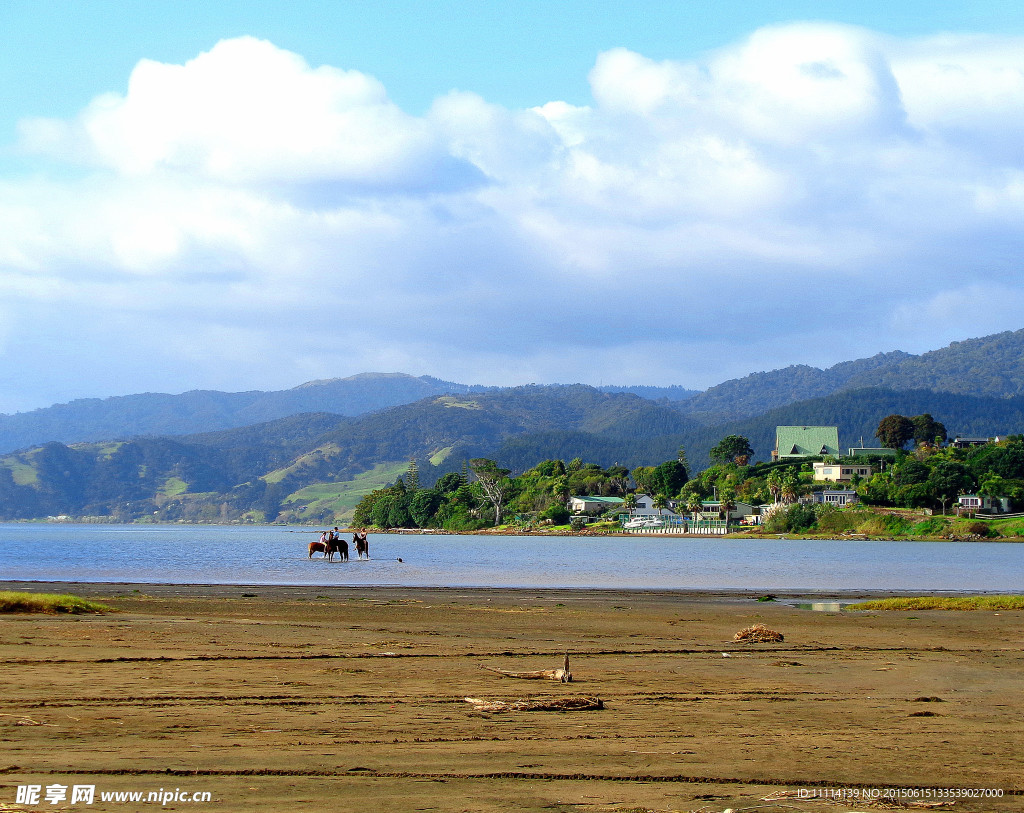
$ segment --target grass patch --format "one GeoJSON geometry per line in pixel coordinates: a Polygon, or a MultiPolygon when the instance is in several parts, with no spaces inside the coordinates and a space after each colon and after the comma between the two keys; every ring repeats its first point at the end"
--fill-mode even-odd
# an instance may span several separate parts
{"type": "Polygon", "coordinates": [[[0,591],[0,613],[64,613],[73,614],[115,612],[114,608],[69,594],[38,594],[9,591],[0,591]]]}
{"type": "Polygon", "coordinates": [[[343,517],[350,517],[361,499],[374,490],[380,488],[404,475],[408,468],[408,461],[379,463],[373,469],[356,475],[352,480],[330,483],[314,483],[289,495],[284,499],[283,504],[293,510],[319,513],[325,510],[332,512],[336,520],[341,521],[343,517]]]}
{"type": "Polygon", "coordinates": [[[976,596],[954,597],[914,597],[885,599],[863,602],[846,606],[845,610],[880,610],[903,611],[936,610],[955,610],[959,611],[978,610],[1024,610],[1024,596],[1015,596],[976,596]]]}
{"type": "Polygon", "coordinates": [[[180,495],[186,492],[188,488],[188,484],[178,476],[169,476],[161,488],[158,493],[168,497],[172,497],[180,495]]]}

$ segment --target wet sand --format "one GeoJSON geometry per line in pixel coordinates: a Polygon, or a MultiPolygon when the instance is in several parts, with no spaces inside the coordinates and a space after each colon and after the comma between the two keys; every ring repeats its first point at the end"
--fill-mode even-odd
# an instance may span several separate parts
{"type": "Polygon", "coordinates": [[[1024,739],[1024,698],[1020,690],[1024,612],[826,613],[797,609],[794,596],[763,604],[749,596],[661,592],[476,589],[7,584],[1,588],[72,593],[105,601],[122,612],[97,616],[0,615],[4,691],[0,699],[0,810],[128,810],[126,803],[16,805],[17,785],[95,785],[99,791],[210,791],[212,803],[168,802],[167,810],[518,811],[847,811],[887,809],[864,800],[841,802],[795,796],[847,788],[866,794],[888,788],[932,802],[955,799],[954,812],[1023,809],[1020,744],[1024,739]],[[479,712],[463,700],[548,700],[581,695],[601,698],[603,710],[479,712]],[[569,651],[574,683],[505,678],[481,666],[520,672],[558,667],[569,651]],[[783,644],[733,644],[733,633],[758,622],[784,633],[783,644]],[[961,789],[1002,788],[1003,798],[974,799],[946,795],[961,789]]]}

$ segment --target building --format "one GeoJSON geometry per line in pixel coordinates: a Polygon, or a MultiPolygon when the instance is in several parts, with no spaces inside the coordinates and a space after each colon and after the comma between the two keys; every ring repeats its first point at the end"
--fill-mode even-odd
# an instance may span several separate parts
{"type": "Polygon", "coordinates": [[[824,489],[826,490],[814,492],[812,495],[814,503],[832,505],[839,507],[859,503],[859,497],[855,491],[846,489],[824,489]]]}
{"type": "Polygon", "coordinates": [[[852,447],[847,450],[847,457],[858,457],[881,456],[895,458],[897,454],[897,450],[886,447],[864,447],[863,443],[858,447],[852,447]]]}
{"type": "Polygon", "coordinates": [[[672,518],[681,519],[681,517],[675,510],[676,506],[676,502],[672,500],[668,501],[669,507],[661,510],[654,507],[654,499],[651,495],[643,494],[636,494],[636,507],[632,513],[632,517],[658,517],[667,520],[672,518]]]}
{"type": "Polygon", "coordinates": [[[957,436],[950,444],[956,448],[964,448],[976,446],[983,446],[992,442],[999,442],[1006,438],[1001,436],[991,437],[965,437],[957,436]]]}
{"type": "MultiPolygon", "coordinates": [[[[729,521],[734,522],[738,521],[746,523],[746,519],[750,517],[760,515],[759,507],[749,504],[741,502],[733,502],[729,512],[729,521]]],[[[721,519],[721,502],[717,501],[702,501],[699,519],[721,519]]]]}
{"type": "Polygon", "coordinates": [[[772,461],[815,456],[840,456],[837,426],[777,426],[775,447],[772,453],[772,461]]]}
{"type": "Polygon", "coordinates": [[[813,466],[814,474],[814,480],[820,482],[851,482],[854,476],[862,478],[870,477],[873,472],[872,466],[861,464],[846,464],[815,462],[813,466]]]}
{"type": "Polygon", "coordinates": [[[964,494],[958,498],[957,513],[1009,513],[1011,500],[1006,497],[995,497],[986,495],[964,494]]]}
{"type": "Polygon", "coordinates": [[[621,508],[623,504],[623,499],[619,497],[581,496],[574,496],[569,499],[568,506],[568,510],[574,514],[579,514],[583,513],[596,515],[615,508],[621,508]]]}

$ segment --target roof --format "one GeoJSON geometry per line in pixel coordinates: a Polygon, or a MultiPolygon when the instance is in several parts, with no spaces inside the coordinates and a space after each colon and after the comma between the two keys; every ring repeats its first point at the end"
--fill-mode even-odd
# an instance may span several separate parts
{"type": "Polygon", "coordinates": [[[776,449],[780,458],[795,456],[839,455],[838,429],[834,426],[777,426],[776,433],[776,449]]]}
{"type": "Polygon", "coordinates": [[[624,498],[616,497],[593,496],[587,495],[575,496],[571,498],[591,502],[614,504],[621,504],[624,498]]]}

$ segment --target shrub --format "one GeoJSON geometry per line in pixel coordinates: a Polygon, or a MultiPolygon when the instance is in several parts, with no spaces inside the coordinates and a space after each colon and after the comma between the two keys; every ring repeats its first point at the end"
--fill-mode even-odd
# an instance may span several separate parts
{"type": "Polygon", "coordinates": [[[72,614],[114,612],[113,608],[72,595],[66,594],[37,594],[8,591],[1,591],[0,596],[0,612],[11,613],[19,612],[36,613],[67,613],[72,614]]]}

